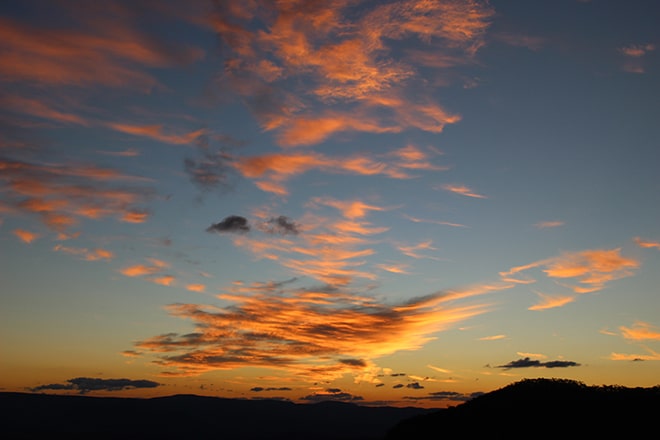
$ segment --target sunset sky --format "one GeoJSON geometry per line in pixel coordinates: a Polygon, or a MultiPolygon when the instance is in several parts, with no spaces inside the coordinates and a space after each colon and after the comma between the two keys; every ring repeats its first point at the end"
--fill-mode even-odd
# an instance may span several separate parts
{"type": "Polygon", "coordinates": [[[657,0],[434,0],[370,1],[349,0],[131,1],[9,1],[0,2],[0,390],[143,397],[188,393],[235,398],[279,398],[301,403],[332,399],[375,405],[448,406],[527,377],[561,377],[596,385],[652,386],[660,384],[660,7],[657,0]]]}

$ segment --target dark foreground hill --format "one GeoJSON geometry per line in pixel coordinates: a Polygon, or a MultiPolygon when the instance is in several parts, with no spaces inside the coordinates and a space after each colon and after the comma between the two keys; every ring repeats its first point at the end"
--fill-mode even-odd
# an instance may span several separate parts
{"type": "Polygon", "coordinates": [[[104,439],[157,438],[254,440],[259,439],[288,439],[353,440],[382,439],[390,428],[400,421],[430,411],[417,408],[371,407],[339,402],[325,402],[313,404],[302,404],[273,400],[243,400],[185,395],[146,399],[55,395],[19,393],[0,393],[0,437],[14,439],[56,438],[60,433],[65,437],[104,439]]]}
{"type": "Polygon", "coordinates": [[[449,439],[453,438],[476,439],[481,438],[510,440],[535,438],[548,439],[570,439],[659,438],[657,423],[660,412],[660,386],[648,388],[629,388],[618,386],[588,386],[576,381],[560,379],[527,379],[486,394],[457,406],[402,421],[389,432],[386,440],[433,439],[449,439]]]}

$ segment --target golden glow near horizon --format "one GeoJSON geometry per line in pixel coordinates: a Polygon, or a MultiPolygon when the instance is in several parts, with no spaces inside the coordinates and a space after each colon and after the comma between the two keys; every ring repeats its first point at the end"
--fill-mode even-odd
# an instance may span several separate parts
{"type": "Polygon", "coordinates": [[[550,2],[532,7],[500,0],[193,1],[184,3],[115,0],[82,5],[31,1],[0,4],[0,286],[0,329],[4,339],[1,390],[148,396],[186,392],[241,398],[283,398],[302,403],[331,399],[374,405],[448,406],[525,377],[566,377],[593,384],[656,385],[660,346],[659,295],[660,234],[658,126],[658,6],[653,2],[550,2]]]}

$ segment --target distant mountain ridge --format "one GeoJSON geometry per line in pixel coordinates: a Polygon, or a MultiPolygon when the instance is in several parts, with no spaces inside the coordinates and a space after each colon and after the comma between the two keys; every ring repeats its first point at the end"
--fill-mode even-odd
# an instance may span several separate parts
{"type": "Polygon", "coordinates": [[[245,440],[286,439],[353,440],[381,440],[398,421],[431,411],[420,408],[370,407],[335,401],[306,404],[275,400],[228,399],[193,395],[178,395],[148,399],[17,393],[0,393],[0,419],[2,423],[2,433],[11,433],[7,438],[49,438],[54,434],[84,434],[86,438],[122,439],[129,438],[209,438],[245,440]]]}
{"type": "Polygon", "coordinates": [[[657,421],[660,414],[660,386],[645,388],[629,388],[621,386],[588,386],[580,382],[563,379],[526,379],[480,396],[463,404],[443,410],[405,420],[396,425],[386,436],[386,440],[466,438],[508,439],[550,438],[557,439],[632,438],[639,436],[646,438],[658,438],[657,421]]]}
{"type": "Polygon", "coordinates": [[[561,379],[526,379],[485,394],[457,406],[446,409],[371,407],[336,401],[303,404],[274,400],[227,399],[194,395],[178,395],[146,399],[17,393],[0,393],[0,410],[3,438],[16,439],[40,439],[59,434],[74,434],[74,438],[122,439],[129,438],[175,438],[257,440],[309,439],[322,440],[410,440],[463,438],[470,439],[573,439],[653,437],[660,412],[660,386],[645,388],[630,388],[619,386],[588,386],[576,381],[561,379]]]}

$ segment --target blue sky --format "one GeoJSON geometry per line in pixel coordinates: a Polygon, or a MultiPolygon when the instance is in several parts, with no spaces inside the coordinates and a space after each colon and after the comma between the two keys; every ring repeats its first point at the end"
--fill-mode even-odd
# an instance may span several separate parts
{"type": "Polygon", "coordinates": [[[176,2],[7,2],[1,6],[0,117],[0,294],[3,342],[2,389],[146,396],[186,392],[233,397],[276,397],[299,401],[338,399],[374,404],[445,406],[525,377],[568,377],[591,384],[656,385],[660,335],[657,269],[660,258],[658,151],[658,5],[652,1],[453,1],[205,2],[176,2]]]}

